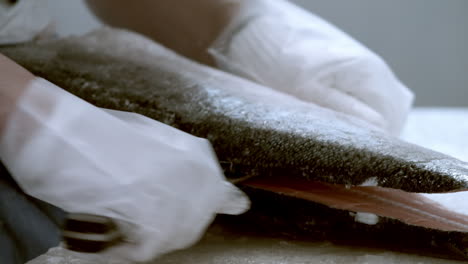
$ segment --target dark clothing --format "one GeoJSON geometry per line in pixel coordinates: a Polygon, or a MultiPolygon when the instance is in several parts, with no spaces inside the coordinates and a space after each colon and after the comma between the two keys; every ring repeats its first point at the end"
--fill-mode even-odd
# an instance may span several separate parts
{"type": "Polygon", "coordinates": [[[18,185],[16,184],[2,164],[0,162],[0,263],[5,264],[11,264],[24,263],[46,252],[49,248],[60,245],[60,227],[66,214],[63,211],[53,206],[32,197],[24,193],[18,185]]]}

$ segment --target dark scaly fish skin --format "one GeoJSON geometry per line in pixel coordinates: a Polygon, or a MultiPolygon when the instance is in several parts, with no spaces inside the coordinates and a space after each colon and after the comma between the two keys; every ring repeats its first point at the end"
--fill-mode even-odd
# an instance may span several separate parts
{"type": "MultiPolygon", "coordinates": [[[[468,188],[468,164],[442,154],[400,141],[366,125],[357,120],[273,92],[262,95],[263,88],[207,68],[199,69],[195,64],[163,52],[148,52],[134,59],[129,56],[123,57],[114,54],[119,47],[125,46],[132,53],[131,43],[122,42],[126,34],[134,38],[133,34],[122,32],[113,34],[112,30],[99,32],[94,35],[108,34],[108,43],[100,43],[92,38],[73,38],[45,43],[0,48],[1,52],[37,75],[46,79],[98,106],[113,109],[137,112],[197,136],[210,139],[228,178],[235,178],[247,176],[299,177],[333,183],[357,185],[372,177],[377,177],[379,186],[400,189],[411,192],[443,192],[468,188]]],[[[134,47],[133,52],[138,55],[141,47],[134,47]]]]}
{"type": "MultiPolygon", "coordinates": [[[[98,106],[113,109],[137,112],[197,136],[207,138],[211,141],[227,177],[233,179],[249,176],[297,178],[339,184],[358,185],[370,178],[376,177],[379,186],[404,190],[410,192],[444,192],[468,188],[468,165],[448,156],[406,143],[369,127],[365,122],[318,107],[208,68],[197,67],[192,63],[170,54],[146,40],[131,33],[109,30],[102,30],[88,36],[55,41],[0,48],[0,52],[14,60],[35,74],[48,80],[98,106]]],[[[466,257],[461,241],[466,238],[460,233],[439,231],[407,226],[396,220],[382,219],[377,225],[369,226],[355,222],[347,211],[331,209],[317,204],[246,187],[253,202],[253,210],[244,216],[255,227],[264,225],[276,229],[293,231],[334,239],[330,234],[340,233],[344,236],[352,237],[362,231],[369,236],[371,241],[401,232],[418,237],[421,246],[461,248],[459,256],[466,257]]],[[[367,235],[360,234],[364,241],[367,235]]]]}
{"type": "Polygon", "coordinates": [[[271,237],[279,237],[297,240],[314,241],[329,241],[337,245],[389,250],[446,259],[468,260],[468,237],[466,233],[454,232],[447,232],[419,227],[405,224],[398,220],[381,217],[376,225],[368,225],[356,222],[354,214],[348,211],[334,209],[324,205],[290,197],[262,190],[250,188],[244,188],[245,192],[249,194],[252,204],[251,210],[239,217],[226,216],[222,215],[218,217],[218,222],[225,228],[236,232],[271,237]]]}

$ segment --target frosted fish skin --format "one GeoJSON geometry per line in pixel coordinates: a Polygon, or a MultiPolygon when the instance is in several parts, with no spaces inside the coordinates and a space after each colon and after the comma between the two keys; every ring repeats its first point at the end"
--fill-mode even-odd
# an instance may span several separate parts
{"type": "Polygon", "coordinates": [[[443,192],[468,188],[468,165],[451,157],[400,141],[372,128],[362,121],[309,104],[271,90],[206,67],[196,67],[195,63],[185,60],[137,35],[123,31],[103,30],[86,36],[47,42],[0,48],[0,52],[14,60],[38,76],[43,77],[97,106],[140,113],[197,136],[210,139],[227,176],[231,179],[248,176],[277,177],[296,177],[332,183],[357,185],[372,177],[376,177],[379,186],[400,189],[412,192],[443,192]]]}
{"type": "MultiPolygon", "coordinates": [[[[376,178],[379,186],[400,189],[412,192],[443,192],[468,188],[468,165],[448,156],[406,143],[386,135],[359,120],[315,106],[215,70],[200,66],[181,58],[143,38],[132,33],[110,30],[102,30],[87,36],[18,46],[0,47],[0,52],[14,60],[35,74],[52,82],[97,106],[140,113],[197,136],[207,138],[211,141],[227,177],[234,179],[245,177],[286,177],[341,184],[358,185],[370,178],[376,178]]],[[[371,240],[380,239],[389,234],[401,233],[401,230],[414,230],[412,234],[422,239],[421,245],[431,245],[434,238],[452,248],[462,248],[459,256],[466,257],[458,237],[464,238],[464,234],[409,227],[398,221],[385,219],[373,227],[355,223],[347,211],[331,209],[321,205],[247,187],[247,191],[253,202],[253,210],[244,216],[250,224],[268,226],[274,229],[283,230],[290,228],[305,235],[326,234],[342,224],[342,229],[354,232],[341,234],[349,237],[357,234],[352,230],[360,230],[371,234],[371,240]]]]}

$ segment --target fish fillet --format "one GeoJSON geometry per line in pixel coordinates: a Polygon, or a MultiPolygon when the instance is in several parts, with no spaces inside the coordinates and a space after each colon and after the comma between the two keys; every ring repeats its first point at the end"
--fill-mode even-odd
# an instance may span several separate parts
{"type": "Polygon", "coordinates": [[[468,217],[463,210],[458,211],[429,200],[422,194],[461,192],[468,189],[468,164],[446,155],[413,145],[392,137],[363,121],[307,103],[270,89],[187,60],[137,34],[111,29],[103,29],[84,36],[0,48],[0,52],[9,57],[35,74],[50,81],[99,107],[135,112],[142,114],[197,136],[210,139],[227,177],[245,189],[253,201],[253,210],[244,217],[253,223],[260,221],[274,228],[295,227],[303,234],[323,233],[336,222],[342,223],[342,229],[383,235],[396,230],[403,240],[409,235],[417,235],[433,248],[448,247],[459,256],[467,257],[465,241],[468,230],[468,217]],[[356,214],[374,214],[383,218],[372,225],[355,222],[356,214]],[[364,186],[371,178],[375,186],[364,186]]]}

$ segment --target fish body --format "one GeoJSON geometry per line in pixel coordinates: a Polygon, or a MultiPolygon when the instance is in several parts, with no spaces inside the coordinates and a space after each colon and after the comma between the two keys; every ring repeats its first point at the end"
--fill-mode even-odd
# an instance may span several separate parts
{"type": "MultiPolygon", "coordinates": [[[[328,230],[323,226],[336,227],[337,222],[345,223],[340,230],[354,230],[365,229],[374,234],[384,234],[378,230],[417,230],[413,233],[449,241],[454,236],[463,236],[468,230],[468,224],[462,219],[457,227],[431,228],[431,223],[418,228],[417,222],[406,219],[392,220],[396,215],[382,215],[389,218],[374,225],[367,225],[355,222],[352,214],[360,210],[316,200],[297,195],[297,190],[287,185],[291,182],[302,183],[318,182],[330,186],[338,186],[355,191],[357,187],[371,180],[376,184],[363,191],[383,191],[391,189],[409,193],[439,193],[468,190],[468,164],[443,154],[401,141],[358,119],[310,104],[270,89],[187,60],[141,36],[132,33],[110,29],[105,29],[83,36],[0,48],[0,52],[9,57],[36,75],[46,79],[89,102],[100,107],[139,113],[199,137],[207,138],[212,144],[227,177],[243,186],[253,200],[253,210],[246,216],[255,218],[252,222],[270,221],[272,226],[294,226],[301,234],[313,233],[317,230],[328,230]],[[282,186],[291,189],[283,191],[282,186]]],[[[327,191],[322,196],[331,196],[335,191],[327,191]]],[[[337,202],[346,202],[346,198],[337,202]]]]}

